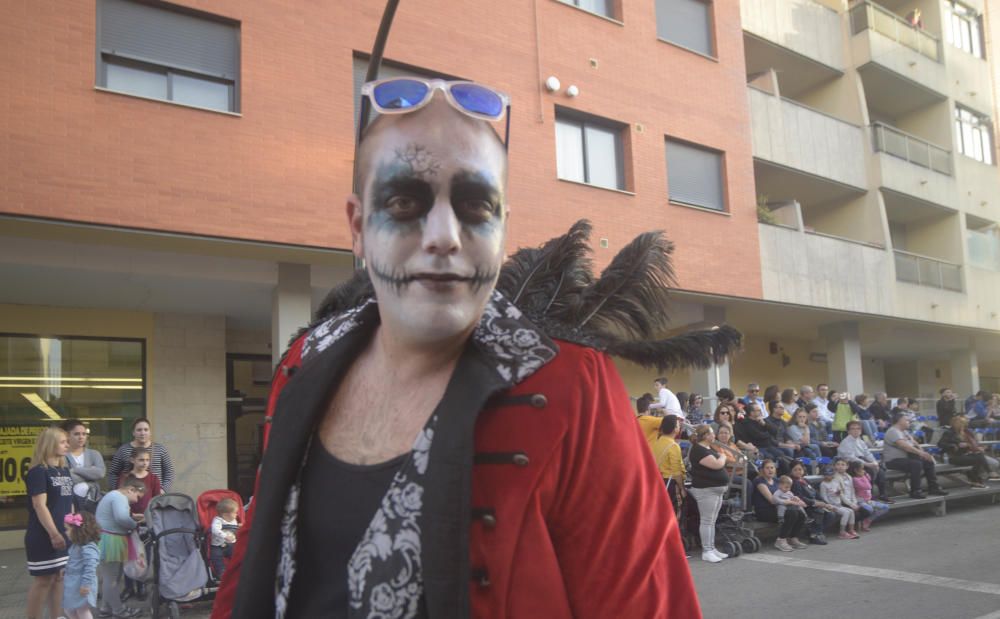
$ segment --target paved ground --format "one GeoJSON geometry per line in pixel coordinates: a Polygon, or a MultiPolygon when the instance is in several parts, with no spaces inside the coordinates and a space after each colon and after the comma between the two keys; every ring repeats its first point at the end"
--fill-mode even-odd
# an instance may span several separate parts
{"type": "Polygon", "coordinates": [[[920,513],[889,517],[860,540],[846,541],[831,539],[829,545],[785,554],[770,547],[757,553],[711,565],[694,558],[690,562],[706,619],[737,617],[741,619],[773,619],[777,617],[809,617],[813,619],[841,619],[845,617],[885,616],[906,619],[1000,619],[1000,506],[981,501],[950,505],[946,517],[929,517],[920,513]]]}
{"type": "MultiPolygon", "coordinates": [[[[769,547],[756,554],[716,564],[703,563],[696,557],[690,562],[706,619],[737,617],[744,619],[773,619],[777,617],[808,617],[812,619],[841,619],[845,617],[883,616],[907,619],[1000,619],[1000,505],[990,505],[988,500],[950,505],[947,517],[930,517],[920,512],[891,517],[876,524],[871,533],[856,541],[831,540],[829,545],[786,554],[769,547]]],[[[0,619],[22,619],[29,579],[24,568],[23,550],[0,551],[0,619]]],[[[211,603],[200,603],[181,611],[185,619],[207,619],[211,603]]]]}

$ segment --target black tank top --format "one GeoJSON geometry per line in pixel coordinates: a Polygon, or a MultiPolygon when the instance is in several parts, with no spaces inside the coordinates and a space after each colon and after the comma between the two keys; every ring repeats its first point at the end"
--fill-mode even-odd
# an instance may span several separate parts
{"type": "Polygon", "coordinates": [[[320,617],[338,619],[347,617],[349,594],[347,576],[347,565],[377,509],[395,474],[400,468],[408,453],[383,463],[367,466],[348,464],[337,459],[324,448],[317,438],[312,443],[303,472],[297,526],[296,569],[291,587],[287,616],[294,618],[320,617]]]}

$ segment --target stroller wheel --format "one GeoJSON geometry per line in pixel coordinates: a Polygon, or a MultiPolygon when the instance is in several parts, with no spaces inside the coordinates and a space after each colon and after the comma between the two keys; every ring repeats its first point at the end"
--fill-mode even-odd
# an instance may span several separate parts
{"type": "Polygon", "coordinates": [[[756,552],[757,548],[754,543],[755,538],[747,537],[741,541],[741,545],[743,552],[748,554],[756,552]]]}
{"type": "Polygon", "coordinates": [[[743,554],[743,549],[740,543],[738,542],[732,542],[732,546],[734,551],[734,555],[732,556],[738,557],[743,554]]]}
{"type": "Polygon", "coordinates": [[[751,537],[750,539],[752,540],[754,548],[752,552],[757,552],[761,550],[762,544],[760,539],[755,537],[751,537]]]}

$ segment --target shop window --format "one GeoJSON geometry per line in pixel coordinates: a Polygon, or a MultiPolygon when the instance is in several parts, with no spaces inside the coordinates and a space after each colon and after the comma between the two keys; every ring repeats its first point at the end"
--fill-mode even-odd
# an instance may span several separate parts
{"type": "Polygon", "coordinates": [[[98,85],[109,90],[203,108],[232,112],[238,112],[240,29],[239,23],[164,3],[151,3],[128,0],[98,0],[98,85]]]}
{"type": "Polygon", "coordinates": [[[27,499],[23,477],[29,465],[36,437],[45,427],[73,418],[83,420],[89,431],[88,447],[100,451],[109,463],[118,446],[131,438],[131,427],[133,420],[146,415],[145,346],[144,340],[46,336],[15,334],[0,334],[0,529],[25,528],[27,499]]]}

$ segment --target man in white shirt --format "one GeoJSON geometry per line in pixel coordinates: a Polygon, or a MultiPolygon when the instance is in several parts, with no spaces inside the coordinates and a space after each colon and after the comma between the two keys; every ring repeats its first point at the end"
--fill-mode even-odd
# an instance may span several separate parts
{"type": "Polygon", "coordinates": [[[658,394],[658,400],[649,405],[649,410],[656,410],[657,414],[668,415],[672,414],[681,419],[685,419],[685,415],[682,409],[679,401],[675,394],[666,387],[667,381],[666,377],[661,377],[654,380],[653,385],[658,394]]]}
{"type": "Polygon", "coordinates": [[[829,410],[828,403],[829,385],[821,383],[817,386],[816,391],[817,395],[812,401],[818,406],[820,418],[827,424],[829,432],[835,417],[834,413],[829,410]]]}

